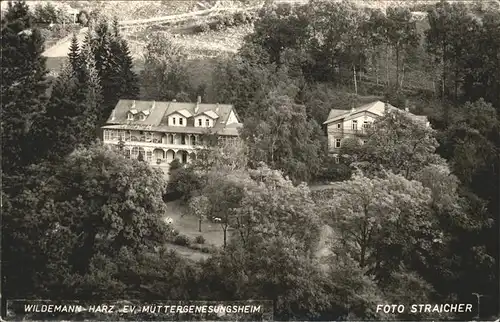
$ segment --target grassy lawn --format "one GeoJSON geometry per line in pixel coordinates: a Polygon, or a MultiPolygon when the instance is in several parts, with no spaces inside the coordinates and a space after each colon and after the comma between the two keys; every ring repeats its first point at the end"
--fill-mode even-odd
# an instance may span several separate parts
{"type": "MultiPolygon", "coordinates": [[[[202,222],[202,232],[198,232],[198,218],[189,213],[186,207],[181,206],[178,201],[176,201],[167,203],[168,210],[166,216],[173,219],[172,227],[180,232],[179,233],[193,239],[200,235],[202,235],[205,239],[205,243],[221,247],[223,244],[223,231],[221,225],[209,222],[202,222]]],[[[228,240],[230,236],[230,232],[228,230],[228,240]]]]}

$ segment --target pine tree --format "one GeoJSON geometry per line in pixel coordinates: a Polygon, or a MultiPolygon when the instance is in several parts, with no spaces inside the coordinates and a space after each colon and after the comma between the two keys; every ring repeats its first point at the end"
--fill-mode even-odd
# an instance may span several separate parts
{"type": "Polygon", "coordinates": [[[139,96],[139,82],[137,74],[133,70],[133,61],[127,42],[123,39],[120,40],[119,62],[120,66],[119,67],[121,83],[120,94],[120,99],[137,99],[139,96]]]}
{"type": "Polygon", "coordinates": [[[99,134],[99,127],[96,114],[101,102],[101,90],[99,77],[95,67],[95,61],[89,44],[84,44],[73,62],[79,71],[75,71],[71,62],[66,65],[54,85],[51,96],[44,115],[37,124],[37,156],[42,159],[59,160],[69,154],[79,145],[88,146],[95,141],[99,134]]]}
{"type": "Polygon", "coordinates": [[[133,59],[129,49],[128,43],[122,38],[119,29],[119,25],[116,16],[113,21],[112,28],[113,33],[112,46],[113,57],[116,57],[115,64],[117,65],[116,81],[120,83],[119,94],[118,99],[137,99],[139,95],[139,91],[138,78],[136,74],[133,70],[133,59]]]}
{"type": "Polygon", "coordinates": [[[120,38],[119,27],[119,25],[118,18],[115,16],[114,15],[112,25],[113,35],[115,39],[120,38]]]}
{"type": "Polygon", "coordinates": [[[1,124],[2,146],[2,173],[9,173],[31,163],[33,159],[33,152],[31,151],[32,125],[34,121],[43,110],[48,84],[46,77],[47,72],[45,64],[46,60],[42,55],[44,48],[43,37],[37,29],[32,29],[31,18],[28,7],[24,1],[9,3],[7,12],[2,20],[1,39],[1,67],[2,71],[1,94],[1,99],[2,120],[1,124]]]}
{"type": "Polygon", "coordinates": [[[92,50],[91,45],[84,45],[81,51],[81,58],[85,68],[85,85],[86,89],[85,94],[85,104],[87,107],[87,118],[92,120],[94,124],[95,133],[100,134],[99,111],[103,102],[101,82],[92,50]]]}
{"type": "Polygon", "coordinates": [[[75,33],[73,33],[73,36],[71,40],[71,44],[69,49],[68,58],[74,72],[78,75],[81,70],[81,64],[79,52],[79,46],[77,37],[75,33]]]}
{"type": "Polygon", "coordinates": [[[94,55],[97,70],[102,88],[103,102],[98,113],[98,123],[102,125],[105,121],[120,99],[136,99],[139,94],[138,77],[133,71],[133,61],[127,43],[120,35],[118,26],[118,22],[115,18],[111,31],[105,19],[96,26],[95,33],[95,39],[91,48],[94,55]]]}
{"type": "Polygon", "coordinates": [[[93,48],[92,47],[97,71],[99,75],[100,83],[102,87],[102,96],[103,100],[102,105],[98,112],[98,123],[103,124],[117,103],[119,98],[120,83],[117,75],[118,73],[118,57],[116,57],[116,51],[114,48],[113,38],[111,34],[106,21],[102,20],[96,27],[95,32],[96,37],[93,48]]]}
{"type": "Polygon", "coordinates": [[[45,160],[52,160],[59,159],[70,153],[75,147],[75,138],[74,133],[71,133],[73,129],[73,119],[79,111],[79,104],[75,99],[75,95],[78,85],[75,79],[70,65],[65,65],[55,82],[52,89],[51,95],[44,114],[35,125],[37,145],[35,150],[38,158],[45,160]]]}

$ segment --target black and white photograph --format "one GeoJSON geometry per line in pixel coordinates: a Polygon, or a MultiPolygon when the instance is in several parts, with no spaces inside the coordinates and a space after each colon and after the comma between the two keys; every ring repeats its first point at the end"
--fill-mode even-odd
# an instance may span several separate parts
{"type": "Polygon", "coordinates": [[[1,79],[0,314],[3,321],[500,321],[500,0],[243,0],[69,1],[1,0],[1,79]]]}

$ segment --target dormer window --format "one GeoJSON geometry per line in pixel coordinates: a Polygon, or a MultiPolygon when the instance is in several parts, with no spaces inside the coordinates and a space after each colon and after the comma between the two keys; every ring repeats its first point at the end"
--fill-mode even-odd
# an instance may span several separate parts
{"type": "Polygon", "coordinates": [[[174,117],[173,116],[172,121],[173,125],[177,124],[176,123],[176,118],[174,117]]]}
{"type": "Polygon", "coordinates": [[[202,124],[202,119],[198,119],[198,126],[200,126],[201,128],[202,124]]]}
{"type": "Polygon", "coordinates": [[[181,118],[179,118],[179,124],[182,125],[183,125],[183,119],[181,118]]]}
{"type": "Polygon", "coordinates": [[[127,120],[131,121],[134,120],[133,114],[132,113],[128,113],[127,116],[127,120]]]}
{"type": "Polygon", "coordinates": [[[146,117],[143,113],[140,117],[141,122],[142,121],[145,121],[146,119],[146,117]]]}
{"type": "Polygon", "coordinates": [[[206,119],[205,124],[206,122],[206,127],[210,127],[210,120],[208,119],[206,119]]]}

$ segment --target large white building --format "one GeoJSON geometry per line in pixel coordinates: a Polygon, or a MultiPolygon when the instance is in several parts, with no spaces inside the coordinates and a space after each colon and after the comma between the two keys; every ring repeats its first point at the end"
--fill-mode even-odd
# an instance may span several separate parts
{"type": "Polygon", "coordinates": [[[331,110],[327,119],[323,124],[326,125],[328,141],[328,148],[330,153],[337,155],[342,145],[343,139],[355,137],[360,139],[362,144],[366,141],[364,137],[368,134],[367,130],[377,118],[381,117],[388,111],[396,110],[403,111],[411,118],[428,126],[430,126],[426,116],[421,116],[415,115],[406,110],[401,110],[387,103],[380,101],[375,101],[350,110],[333,109],[331,110]]]}
{"type": "Polygon", "coordinates": [[[141,153],[144,160],[154,165],[167,169],[170,162],[177,158],[181,163],[186,163],[195,158],[198,150],[207,144],[207,134],[216,135],[219,140],[238,140],[238,130],[242,125],[238,116],[232,105],[222,104],[202,104],[199,97],[197,103],[187,103],[172,101],[165,102],[151,101],[120,100],[115,107],[106,123],[102,128],[103,134],[103,141],[104,145],[118,146],[122,144],[127,157],[137,159],[141,153]]]}

